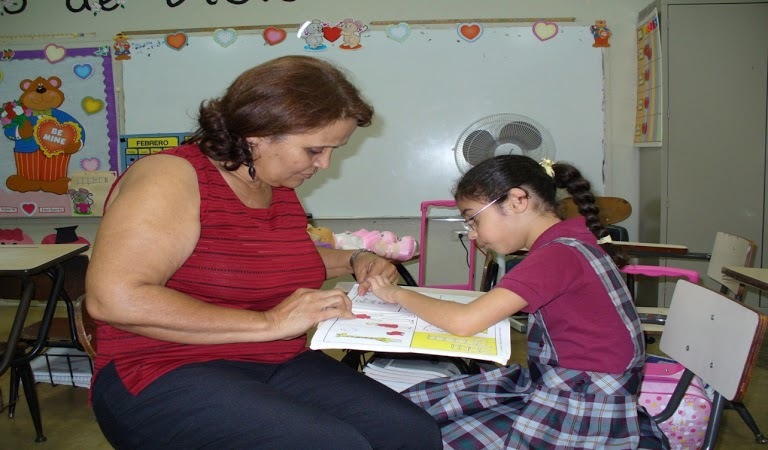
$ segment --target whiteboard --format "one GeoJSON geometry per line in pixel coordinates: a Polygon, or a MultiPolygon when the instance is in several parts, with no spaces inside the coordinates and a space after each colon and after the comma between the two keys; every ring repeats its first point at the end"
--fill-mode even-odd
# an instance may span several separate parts
{"type": "Polygon", "coordinates": [[[495,113],[518,113],[532,118],[547,128],[556,142],[556,160],[573,162],[592,183],[596,194],[603,193],[604,115],[603,49],[591,47],[593,39],[587,26],[562,27],[554,38],[541,42],[528,27],[487,27],[474,43],[461,39],[456,27],[445,29],[413,29],[408,39],[401,43],[387,37],[384,30],[372,30],[362,34],[361,49],[353,51],[340,49],[341,39],[320,53],[305,50],[305,41],[289,31],[287,39],[274,47],[266,44],[262,35],[242,35],[226,49],[207,36],[189,36],[188,45],[177,51],[169,47],[160,39],[132,40],[131,59],[122,62],[125,135],[192,131],[200,101],[220,95],[232,80],[244,70],[267,60],[288,54],[308,54],[332,61],[346,70],[376,111],[373,126],[358,129],[345,147],[335,150],[331,166],[297,189],[306,210],[317,218],[386,218],[419,216],[421,200],[452,198],[451,190],[461,174],[454,160],[453,148],[461,132],[474,121],[495,113]]]}

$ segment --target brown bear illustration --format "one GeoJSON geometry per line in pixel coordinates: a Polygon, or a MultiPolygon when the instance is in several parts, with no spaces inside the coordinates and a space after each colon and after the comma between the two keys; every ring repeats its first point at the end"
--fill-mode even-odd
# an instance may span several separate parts
{"type": "Polygon", "coordinates": [[[14,152],[17,174],[9,176],[5,183],[8,188],[17,192],[42,191],[66,195],[70,179],[67,175],[69,161],[72,155],[81,149],[85,140],[85,133],[80,123],[72,116],[58,109],[66,99],[61,89],[61,79],[55,76],[49,78],[38,77],[33,80],[25,79],[19,84],[22,91],[20,102],[24,108],[33,111],[27,119],[4,128],[5,136],[15,141],[14,152]]]}

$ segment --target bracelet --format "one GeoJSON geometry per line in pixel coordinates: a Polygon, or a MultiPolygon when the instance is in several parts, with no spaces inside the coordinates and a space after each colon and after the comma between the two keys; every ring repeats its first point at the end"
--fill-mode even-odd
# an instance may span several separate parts
{"type": "Polygon", "coordinates": [[[362,253],[373,253],[375,252],[365,249],[358,249],[350,256],[349,261],[350,266],[354,272],[354,263],[357,257],[362,253]]]}

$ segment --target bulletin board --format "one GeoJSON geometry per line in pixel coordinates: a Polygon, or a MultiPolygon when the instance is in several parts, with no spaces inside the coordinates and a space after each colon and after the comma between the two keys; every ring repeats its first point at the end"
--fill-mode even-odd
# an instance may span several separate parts
{"type": "Polygon", "coordinates": [[[325,41],[321,48],[310,48],[308,39],[289,29],[284,41],[271,46],[265,34],[239,34],[222,43],[215,33],[190,35],[173,47],[166,38],[181,34],[148,39],[131,38],[130,58],[120,62],[125,111],[124,133],[146,135],[192,131],[200,101],[220,94],[239,73],[266,60],[289,54],[307,54],[331,61],[344,69],[376,111],[373,126],[357,130],[347,145],[334,151],[331,166],[297,188],[306,210],[317,218],[387,218],[419,216],[421,200],[451,198],[451,190],[461,173],[457,166],[453,149],[460,135],[473,121],[498,113],[515,113],[530,117],[547,128],[556,143],[556,160],[575,163],[589,179],[597,193],[603,192],[604,126],[603,48],[595,48],[589,26],[554,26],[555,32],[548,36],[537,35],[531,26],[487,26],[471,41],[459,33],[460,26],[409,28],[394,36],[387,27],[373,27],[359,34],[360,41],[354,51],[344,48],[343,40],[325,41]]]}
{"type": "Polygon", "coordinates": [[[76,217],[101,215],[105,198],[117,172],[117,143],[118,131],[111,55],[108,48],[66,48],[52,43],[39,50],[17,51],[5,50],[0,64],[0,117],[3,133],[0,137],[0,217],[76,217]]]}

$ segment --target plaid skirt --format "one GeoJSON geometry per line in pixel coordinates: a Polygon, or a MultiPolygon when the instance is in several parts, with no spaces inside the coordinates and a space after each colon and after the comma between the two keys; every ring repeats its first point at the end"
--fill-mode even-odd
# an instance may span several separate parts
{"type": "Polygon", "coordinates": [[[516,364],[477,375],[465,375],[428,381],[415,385],[402,394],[429,412],[441,426],[444,449],[651,449],[655,450],[668,448],[668,441],[645,409],[638,405],[636,396],[578,392],[534,384],[527,369],[516,364]]]}

